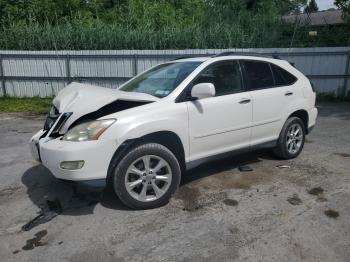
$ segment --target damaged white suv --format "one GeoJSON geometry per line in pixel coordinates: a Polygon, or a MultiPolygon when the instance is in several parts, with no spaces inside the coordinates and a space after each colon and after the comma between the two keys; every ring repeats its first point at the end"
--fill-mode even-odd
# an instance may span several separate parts
{"type": "Polygon", "coordinates": [[[250,150],[263,147],[272,147],[277,156],[284,159],[294,158],[302,151],[305,138],[315,124],[317,113],[315,106],[315,94],[308,79],[287,61],[254,55],[229,54],[225,53],[214,57],[189,58],[172,61],[158,65],[130,80],[116,90],[92,86],[87,84],[73,83],[64,88],[53,100],[53,105],[43,129],[31,138],[31,149],[36,159],[49,169],[56,178],[67,180],[88,182],[102,180],[112,184],[120,200],[129,207],[139,209],[156,207],[165,204],[176,190],[180,182],[181,175],[189,168],[211,157],[244,149],[250,150]]]}

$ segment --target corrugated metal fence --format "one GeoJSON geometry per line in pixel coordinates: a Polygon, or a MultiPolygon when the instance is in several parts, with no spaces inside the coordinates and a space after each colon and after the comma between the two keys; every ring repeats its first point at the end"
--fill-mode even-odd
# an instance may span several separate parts
{"type": "Polygon", "coordinates": [[[349,80],[350,47],[338,47],[336,48],[304,48],[248,49],[233,49],[183,50],[119,50],[79,51],[0,51],[0,96],[14,96],[18,97],[29,96],[39,96],[43,97],[55,95],[61,89],[71,81],[85,82],[111,88],[115,88],[133,76],[156,64],[180,57],[189,56],[210,55],[228,51],[245,52],[257,52],[265,54],[276,54],[282,58],[294,63],[296,67],[311,79],[315,86],[318,93],[326,93],[333,92],[339,94],[346,94],[350,91],[349,80]]]}

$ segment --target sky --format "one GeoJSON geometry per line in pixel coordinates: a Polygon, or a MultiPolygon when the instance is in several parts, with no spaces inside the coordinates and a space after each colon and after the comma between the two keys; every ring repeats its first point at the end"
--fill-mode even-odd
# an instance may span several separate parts
{"type": "Polygon", "coordinates": [[[334,6],[334,0],[316,0],[317,4],[319,8],[319,10],[326,10],[330,8],[336,8],[336,6],[334,6]]]}

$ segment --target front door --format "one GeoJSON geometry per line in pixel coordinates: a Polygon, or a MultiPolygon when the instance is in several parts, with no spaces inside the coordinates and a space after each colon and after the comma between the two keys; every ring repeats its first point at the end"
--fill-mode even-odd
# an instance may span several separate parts
{"type": "Polygon", "coordinates": [[[216,92],[215,97],[186,102],[188,107],[189,115],[190,156],[193,161],[201,158],[226,152],[236,149],[250,146],[250,136],[252,120],[252,106],[250,94],[244,91],[243,86],[242,75],[238,61],[221,61],[210,65],[199,74],[192,84],[193,85],[200,83],[211,83],[215,86],[216,92]]]}

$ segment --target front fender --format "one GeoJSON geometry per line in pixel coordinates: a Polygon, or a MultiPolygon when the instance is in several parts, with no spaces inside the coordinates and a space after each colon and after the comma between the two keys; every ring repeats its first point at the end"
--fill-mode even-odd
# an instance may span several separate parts
{"type": "Polygon", "coordinates": [[[169,105],[160,112],[154,113],[150,111],[123,117],[124,118],[117,118],[116,123],[111,126],[101,137],[101,139],[116,140],[117,144],[121,144],[130,139],[136,139],[156,132],[167,131],[175,133],[180,139],[184,148],[185,158],[186,162],[189,158],[189,147],[188,124],[188,116],[187,107],[184,102],[177,104],[169,105]]]}

